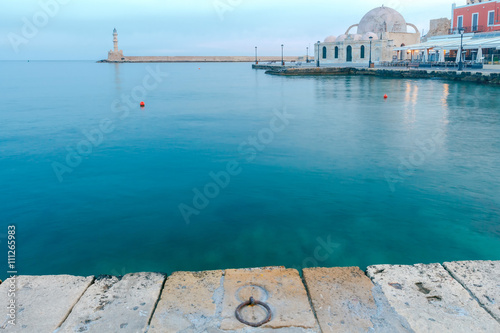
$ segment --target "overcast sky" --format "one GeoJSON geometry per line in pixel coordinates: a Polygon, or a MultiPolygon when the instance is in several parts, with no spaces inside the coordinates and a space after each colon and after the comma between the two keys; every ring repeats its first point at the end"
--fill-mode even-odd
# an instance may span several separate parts
{"type": "MultiPolygon", "coordinates": [[[[280,44],[285,44],[285,55],[303,55],[307,46],[330,35],[341,35],[352,24],[356,24],[371,9],[384,5],[398,10],[409,23],[414,23],[421,30],[429,31],[429,19],[445,17],[450,18],[452,1],[444,0],[421,0],[417,1],[401,0],[354,0],[350,1],[330,0],[306,0],[302,1],[286,0],[146,0],[142,1],[120,0],[0,0],[0,60],[66,60],[97,60],[107,58],[107,53],[112,47],[112,30],[116,27],[119,34],[119,47],[128,55],[253,55],[255,46],[259,46],[259,55],[280,55],[280,44]]],[[[460,0],[457,5],[464,5],[466,0],[460,0]]]]}

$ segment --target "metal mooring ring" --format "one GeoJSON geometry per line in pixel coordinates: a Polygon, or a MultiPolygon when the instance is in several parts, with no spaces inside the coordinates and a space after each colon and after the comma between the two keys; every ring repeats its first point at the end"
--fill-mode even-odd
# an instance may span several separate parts
{"type": "Polygon", "coordinates": [[[242,323],[246,325],[254,327],[258,327],[270,321],[271,319],[272,313],[270,307],[265,303],[257,300],[257,301],[252,297],[251,296],[249,300],[242,303],[236,308],[235,313],[236,318],[242,323]],[[251,323],[245,320],[241,317],[240,312],[245,306],[256,306],[254,305],[259,305],[266,309],[267,313],[267,315],[265,319],[259,322],[255,323],[251,323]]]}

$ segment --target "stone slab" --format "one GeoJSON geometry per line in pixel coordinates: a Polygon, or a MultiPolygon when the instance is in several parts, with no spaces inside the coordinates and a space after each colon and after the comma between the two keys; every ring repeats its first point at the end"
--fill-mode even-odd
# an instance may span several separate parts
{"type": "Polygon", "coordinates": [[[223,289],[222,283],[223,271],[190,272],[176,272],[169,276],[165,284],[160,301],[152,318],[150,327],[148,333],[162,332],[203,332],[203,330],[210,328],[216,328],[220,323],[220,314],[222,305],[223,289]]]}
{"type": "Polygon", "coordinates": [[[120,280],[116,277],[108,276],[98,279],[88,288],[61,327],[58,333],[81,332],[145,332],[157,301],[165,279],[165,275],[158,273],[133,273],[123,276],[120,280]]]}
{"type": "Polygon", "coordinates": [[[381,287],[390,304],[396,312],[405,318],[415,332],[500,332],[500,326],[471,296],[440,264],[418,264],[413,266],[395,265],[377,265],[368,267],[367,272],[372,281],[381,287]]]}
{"type": "Polygon", "coordinates": [[[12,279],[8,279],[0,285],[0,301],[1,315],[0,330],[6,329],[5,332],[52,332],[61,325],[77,302],[94,280],[94,276],[83,277],[64,275],[56,276],[18,276],[15,280],[16,290],[14,298],[17,306],[16,311],[16,325],[13,326],[8,323],[7,310],[7,305],[11,299],[8,295],[12,279]]]}
{"type": "MultiPolygon", "coordinates": [[[[221,329],[239,331],[249,327],[238,321],[235,316],[235,309],[243,302],[248,300],[251,296],[268,304],[272,311],[272,317],[269,322],[261,326],[261,330],[286,328],[287,332],[292,332],[292,327],[301,332],[319,332],[319,328],[310,305],[307,293],[297,270],[280,267],[270,267],[266,268],[244,269],[230,269],[225,271],[224,286],[224,298],[223,303],[221,329]]],[[[265,318],[265,312],[260,306],[246,307],[242,314],[246,321],[257,322],[265,318]]]]}
{"type": "Polygon", "coordinates": [[[358,267],[345,267],[341,268],[310,268],[302,270],[304,278],[320,326],[323,333],[334,332],[411,332],[408,322],[394,311],[383,294],[358,267]]]}
{"type": "Polygon", "coordinates": [[[500,323],[500,261],[461,261],[459,262],[445,262],[443,265],[453,277],[463,285],[466,289],[470,291],[473,295],[486,310],[500,323]]]}

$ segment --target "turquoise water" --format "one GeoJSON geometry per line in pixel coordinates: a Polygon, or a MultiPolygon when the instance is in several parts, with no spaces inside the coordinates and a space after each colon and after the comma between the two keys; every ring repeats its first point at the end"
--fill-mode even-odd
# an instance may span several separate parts
{"type": "Polygon", "coordinates": [[[122,274],[138,271],[174,271],[278,265],[290,267],[367,265],[385,263],[412,264],[468,259],[500,259],[500,88],[434,80],[403,80],[360,77],[275,77],[251,69],[249,64],[98,64],[91,62],[0,62],[0,95],[2,103],[0,110],[0,242],[6,244],[7,225],[16,224],[18,273],[22,274],[122,274]],[[202,192],[207,187],[210,198],[195,198],[195,188],[202,192]],[[219,174],[222,187],[216,186],[210,174],[219,174]],[[196,213],[184,218],[179,206],[196,213]],[[147,102],[143,110],[133,96],[147,102]],[[276,118],[276,114],[290,114],[286,120],[276,118]],[[131,106],[118,100],[131,98],[131,106]],[[95,145],[91,144],[84,133],[89,133],[95,145]],[[150,76],[150,71],[169,74],[150,76]],[[225,174],[229,165],[234,175],[225,174]],[[252,149],[250,137],[257,137],[252,149]]]}

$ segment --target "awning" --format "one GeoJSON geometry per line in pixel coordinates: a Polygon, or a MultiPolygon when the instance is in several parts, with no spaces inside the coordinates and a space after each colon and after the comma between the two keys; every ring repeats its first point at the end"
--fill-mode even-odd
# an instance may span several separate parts
{"type": "MultiPolygon", "coordinates": [[[[446,38],[432,38],[427,41],[423,43],[400,47],[394,49],[395,51],[420,50],[432,49],[439,50],[458,50],[461,44],[461,40],[460,35],[451,35],[446,38]]],[[[463,41],[463,50],[477,49],[480,47],[484,49],[491,48],[500,49],[500,37],[481,38],[473,37],[472,35],[466,36],[464,34],[463,41]]]]}

